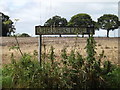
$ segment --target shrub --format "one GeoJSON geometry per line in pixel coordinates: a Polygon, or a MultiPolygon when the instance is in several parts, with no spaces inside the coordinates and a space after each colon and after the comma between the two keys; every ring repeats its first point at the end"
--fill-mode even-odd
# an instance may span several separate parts
{"type": "Polygon", "coordinates": [[[30,35],[26,33],[22,33],[22,34],[18,36],[20,37],[30,37],[30,35]]]}
{"type": "Polygon", "coordinates": [[[113,68],[115,69],[113,70],[106,75],[105,78],[108,84],[108,87],[111,88],[115,88],[119,89],[120,87],[120,67],[115,67],[117,68],[113,68]]]}

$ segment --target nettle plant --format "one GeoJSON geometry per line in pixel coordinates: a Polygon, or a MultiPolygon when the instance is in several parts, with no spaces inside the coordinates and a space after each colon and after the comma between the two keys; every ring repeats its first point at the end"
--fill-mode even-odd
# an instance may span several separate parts
{"type": "Polygon", "coordinates": [[[95,57],[96,52],[95,49],[96,43],[92,35],[91,37],[87,39],[87,44],[85,48],[86,50],[87,57],[85,58],[81,57],[83,56],[79,54],[81,53],[75,53],[75,52],[73,49],[70,54],[71,55],[67,55],[66,50],[66,49],[65,47],[62,51],[61,57],[62,55],[62,61],[64,65],[65,67],[66,65],[65,70],[67,72],[64,72],[68,75],[68,79],[70,76],[70,80],[69,81],[71,82],[72,88],[87,88],[85,89],[94,88],[102,88],[106,87],[106,83],[103,77],[103,76],[108,74],[111,70],[111,63],[108,61],[107,60],[104,64],[104,67],[103,65],[101,61],[101,60],[104,55],[104,53],[100,54],[98,61],[95,57]]]}

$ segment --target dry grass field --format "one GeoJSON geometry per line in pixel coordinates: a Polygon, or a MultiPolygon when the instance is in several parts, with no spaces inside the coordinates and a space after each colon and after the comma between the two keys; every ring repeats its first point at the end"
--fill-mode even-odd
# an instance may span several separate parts
{"type": "MultiPolygon", "coordinates": [[[[42,37],[42,42],[46,47],[46,53],[49,53],[50,48],[52,45],[55,49],[55,53],[57,57],[58,61],[60,58],[59,58],[61,50],[65,47],[67,48],[67,51],[69,55],[70,51],[74,49],[79,52],[84,56],[86,56],[86,50],[84,49],[86,44],[86,39],[88,38],[83,38],[63,37],[59,38],[61,37],[44,37],[43,39],[42,37]]],[[[118,61],[118,38],[104,38],[100,37],[102,38],[95,38],[96,42],[97,42],[96,51],[97,51],[96,55],[99,55],[102,51],[103,49],[105,53],[104,61],[105,60],[109,60],[114,63],[117,63],[118,61]]],[[[0,47],[2,47],[2,63],[5,64],[10,63],[10,58],[12,53],[14,54],[15,58],[19,59],[21,57],[20,53],[16,50],[9,50],[10,48],[11,47],[16,45],[16,41],[14,37],[2,37],[2,43],[0,43],[0,47]]],[[[23,53],[28,53],[33,54],[34,50],[38,50],[38,38],[34,37],[23,37],[25,38],[19,37],[18,39],[20,46],[21,49],[23,53]]],[[[44,48],[42,48],[43,53],[44,52],[44,48]]]]}

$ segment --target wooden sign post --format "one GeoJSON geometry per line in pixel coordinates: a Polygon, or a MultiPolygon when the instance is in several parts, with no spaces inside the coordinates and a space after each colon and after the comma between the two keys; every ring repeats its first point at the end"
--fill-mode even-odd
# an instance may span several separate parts
{"type": "Polygon", "coordinates": [[[95,32],[94,28],[92,27],[86,27],[88,28],[80,27],[68,27],[70,26],[62,27],[55,27],[41,26],[36,26],[35,29],[35,34],[38,35],[39,35],[39,40],[38,38],[39,42],[39,52],[38,59],[40,63],[41,66],[42,62],[42,57],[41,59],[42,53],[42,35],[74,35],[83,34],[81,35],[86,34],[90,36],[90,34],[94,34],[95,32]]]}
{"type": "Polygon", "coordinates": [[[42,35],[39,35],[39,40],[38,38],[39,46],[39,51],[38,56],[38,60],[40,63],[41,66],[42,58],[41,60],[42,50],[42,35]]]}

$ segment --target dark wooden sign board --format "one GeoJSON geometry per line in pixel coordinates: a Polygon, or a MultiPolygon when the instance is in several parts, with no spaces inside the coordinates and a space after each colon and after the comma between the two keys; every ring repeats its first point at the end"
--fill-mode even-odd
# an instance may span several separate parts
{"type": "Polygon", "coordinates": [[[90,27],[85,28],[83,27],[68,27],[70,26],[62,27],[55,27],[41,26],[36,26],[35,29],[35,34],[38,35],[61,35],[59,34],[64,35],[70,35],[83,34],[88,34],[93,33],[94,35],[95,31],[94,28],[90,27]]]}
{"type": "Polygon", "coordinates": [[[90,35],[91,34],[95,34],[95,31],[93,27],[86,27],[88,28],[80,27],[68,27],[70,26],[62,27],[55,27],[41,26],[35,26],[35,34],[38,35],[39,35],[39,54],[38,59],[40,63],[40,66],[42,62],[41,58],[42,52],[41,53],[42,47],[42,35],[72,35],[85,34],[90,35]]]}

